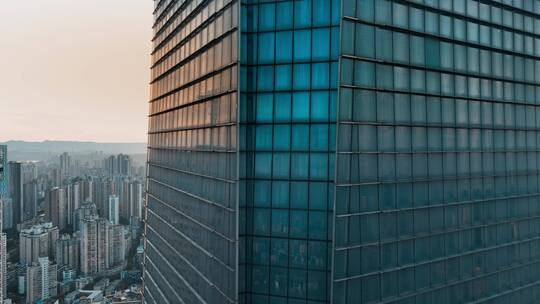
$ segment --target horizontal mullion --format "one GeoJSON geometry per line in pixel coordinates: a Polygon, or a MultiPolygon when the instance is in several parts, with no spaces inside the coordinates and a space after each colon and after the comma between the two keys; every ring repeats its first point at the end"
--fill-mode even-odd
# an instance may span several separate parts
{"type": "MultiPolygon", "coordinates": [[[[176,172],[200,177],[204,178],[218,181],[230,184],[232,184],[236,183],[236,180],[232,180],[213,176],[202,174],[192,171],[184,170],[176,168],[166,165],[160,164],[154,161],[149,161],[146,163],[150,166],[151,166],[176,172]]],[[[180,190],[173,186],[166,184],[168,187],[175,188],[175,189],[180,190]]],[[[150,176],[151,177],[148,177],[154,181],[159,182],[150,176]]]]}
{"type": "MultiPolygon", "coordinates": [[[[416,65],[412,63],[405,63],[396,61],[392,61],[375,58],[352,55],[346,54],[342,54],[340,58],[352,59],[350,60],[369,62],[380,64],[388,65],[417,70],[420,70],[432,72],[436,72],[444,74],[449,74],[466,77],[472,77],[477,78],[480,80],[485,79],[493,81],[505,82],[509,83],[533,86],[537,87],[540,86],[540,82],[533,82],[510,79],[502,77],[496,77],[480,73],[460,71],[447,69],[443,68],[439,68],[416,65]]],[[[540,60],[539,56],[536,60],[540,60]]],[[[415,92],[414,90],[409,92],[415,92]]]]}
{"type": "Polygon", "coordinates": [[[336,187],[346,187],[361,186],[374,185],[397,184],[409,183],[424,182],[435,182],[454,181],[468,179],[495,178],[499,178],[503,177],[508,178],[512,178],[534,176],[539,176],[540,170],[535,170],[530,173],[525,172],[521,174],[500,174],[478,175],[462,175],[442,176],[438,176],[410,178],[400,178],[384,180],[378,179],[373,181],[357,182],[348,183],[337,181],[336,183],[336,187]]]}
{"type": "Polygon", "coordinates": [[[449,99],[455,99],[471,101],[489,102],[493,103],[502,104],[516,105],[529,106],[533,106],[538,107],[540,104],[533,104],[524,102],[499,100],[493,99],[484,99],[480,97],[475,98],[475,97],[462,96],[452,95],[444,95],[441,93],[433,93],[413,91],[408,91],[396,89],[381,88],[374,86],[352,85],[345,85],[341,84],[340,87],[347,89],[358,89],[371,91],[378,92],[395,93],[407,95],[415,95],[420,96],[440,98],[449,99]]]}
{"type": "MultiPolygon", "coordinates": [[[[149,103],[152,103],[178,92],[189,87],[209,78],[226,70],[235,66],[237,66],[237,62],[232,62],[230,63],[225,65],[221,67],[206,73],[207,74],[201,75],[197,78],[176,88],[162,94],[150,100],[149,103]]],[[[215,94],[219,94],[223,92],[219,92],[215,94]]]]}

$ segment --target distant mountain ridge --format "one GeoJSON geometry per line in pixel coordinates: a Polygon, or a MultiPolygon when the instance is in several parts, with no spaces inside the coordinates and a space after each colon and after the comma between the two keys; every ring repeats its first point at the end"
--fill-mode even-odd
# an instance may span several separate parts
{"type": "Polygon", "coordinates": [[[75,153],[102,152],[106,154],[116,154],[120,153],[129,154],[137,154],[146,153],[147,147],[147,143],[109,143],[89,142],[67,141],[51,141],[33,142],[12,140],[0,144],[4,144],[8,146],[8,156],[10,152],[25,153],[43,153],[47,154],[52,153],[60,153],[64,152],[75,153]]]}

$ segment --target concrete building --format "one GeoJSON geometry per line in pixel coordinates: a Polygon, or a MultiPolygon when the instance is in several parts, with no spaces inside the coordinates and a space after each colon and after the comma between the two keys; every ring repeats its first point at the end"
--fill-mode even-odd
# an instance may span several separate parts
{"type": "Polygon", "coordinates": [[[19,249],[19,261],[21,265],[30,265],[39,262],[39,258],[46,257],[55,260],[55,253],[56,243],[59,237],[59,229],[50,222],[47,223],[38,223],[31,226],[30,228],[22,229],[19,235],[20,240],[19,249]]]}
{"type": "Polygon", "coordinates": [[[99,211],[106,215],[109,209],[108,208],[109,196],[113,194],[113,188],[111,180],[109,178],[101,177],[94,180],[93,185],[94,191],[94,199],[93,201],[96,205],[99,211]]]}
{"type": "Polygon", "coordinates": [[[9,196],[12,201],[12,223],[13,227],[22,222],[22,216],[23,190],[22,163],[18,162],[10,162],[8,171],[9,173],[9,178],[10,182],[8,186],[9,192],[9,196]]]}
{"type": "Polygon", "coordinates": [[[13,227],[15,227],[22,222],[32,219],[37,213],[38,192],[36,180],[37,178],[37,170],[35,162],[8,162],[8,169],[9,177],[8,192],[12,202],[13,213],[12,221],[13,227]]]}
{"type": "Polygon", "coordinates": [[[68,268],[69,269],[64,269],[62,272],[62,278],[63,282],[69,282],[74,281],[77,277],[77,270],[68,268]]]}
{"type": "Polygon", "coordinates": [[[46,191],[45,198],[46,211],[47,219],[53,223],[53,225],[58,227],[61,231],[68,228],[68,223],[69,213],[68,202],[66,194],[66,190],[63,188],[54,187],[46,191]]]}
{"type": "MultiPolygon", "coordinates": [[[[7,276],[8,272],[7,267],[7,237],[5,233],[0,233],[0,304],[7,296],[7,276]]],[[[1,222],[0,224],[0,232],[1,230],[1,222]]]]}
{"type": "Polygon", "coordinates": [[[79,270],[80,266],[80,240],[77,234],[71,235],[67,234],[63,234],[56,242],[56,262],[59,269],[68,269],[79,270]]]}
{"type": "Polygon", "coordinates": [[[124,177],[123,177],[119,180],[117,184],[118,188],[118,195],[120,203],[120,219],[124,222],[128,222],[130,218],[131,211],[130,210],[130,178],[124,177]]]}
{"type": "Polygon", "coordinates": [[[71,156],[66,152],[65,152],[60,155],[59,159],[59,163],[61,178],[63,182],[66,179],[71,176],[71,156]]]}
{"type": "Polygon", "coordinates": [[[100,218],[96,215],[94,215],[84,219],[83,218],[80,233],[80,266],[81,272],[86,275],[92,275],[101,273],[109,269],[110,264],[109,259],[109,228],[110,224],[106,219],[100,218]]]}
{"type": "Polygon", "coordinates": [[[87,201],[94,202],[94,185],[93,187],[94,182],[91,177],[88,177],[82,180],[82,196],[84,201],[87,201]]]}
{"type": "Polygon", "coordinates": [[[8,158],[7,145],[0,145],[0,199],[8,196],[8,158]]]}
{"type": "Polygon", "coordinates": [[[107,217],[111,224],[114,225],[118,225],[120,222],[120,203],[119,196],[117,195],[111,195],[109,196],[108,205],[108,210],[107,217]]]}
{"type": "Polygon", "coordinates": [[[76,182],[69,183],[66,188],[67,204],[68,221],[68,225],[72,226],[75,231],[76,229],[77,223],[75,223],[75,214],[77,210],[84,202],[82,196],[81,185],[80,181],[74,181],[76,182]]]}
{"type": "Polygon", "coordinates": [[[38,262],[28,266],[26,270],[26,303],[34,303],[40,300],[44,301],[57,296],[57,269],[56,264],[52,264],[47,257],[39,258],[38,262]]]}
{"type": "Polygon", "coordinates": [[[3,230],[3,214],[2,216],[3,204],[2,197],[0,197],[0,304],[7,296],[7,238],[6,234],[2,232],[3,230]]]}
{"type": "Polygon", "coordinates": [[[80,304],[107,304],[112,302],[103,296],[103,292],[100,290],[80,290],[80,304]]]}
{"type": "Polygon", "coordinates": [[[89,202],[85,202],[85,203],[81,205],[78,209],[75,210],[74,215],[73,227],[74,231],[78,231],[80,230],[82,226],[82,222],[86,219],[91,218],[98,215],[98,210],[95,203],[89,202]]]}
{"type": "Polygon", "coordinates": [[[23,199],[22,203],[23,203],[21,211],[23,212],[22,217],[22,221],[26,221],[31,220],[36,217],[39,210],[38,201],[39,203],[39,187],[37,179],[33,179],[27,181],[23,183],[23,199]]]}
{"type": "Polygon", "coordinates": [[[140,221],[142,218],[143,201],[144,185],[139,180],[134,180],[129,185],[129,202],[130,218],[136,218],[140,221]]]}
{"type": "Polygon", "coordinates": [[[9,230],[14,228],[13,223],[13,206],[11,198],[10,198],[6,196],[7,197],[5,197],[1,199],[2,203],[2,225],[4,230],[9,230]]]}
{"type": "Polygon", "coordinates": [[[104,160],[104,167],[106,171],[110,177],[117,176],[127,176],[131,175],[132,165],[131,159],[128,155],[121,154],[117,155],[112,155],[108,157],[108,158],[104,160]]]}
{"type": "Polygon", "coordinates": [[[110,267],[112,267],[120,265],[126,261],[127,250],[126,227],[121,225],[111,225],[109,228],[109,263],[110,267]]]}
{"type": "Polygon", "coordinates": [[[8,185],[8,169],[7,146],[5,145],[0,145],[0,233],[2,233],[3,229],[11,229],[11,210],[6,208],[11,208],[11,200],[7,197],[9,196],[8,185]],[[9,200],[9,202],[6,201],[9,200]]]}

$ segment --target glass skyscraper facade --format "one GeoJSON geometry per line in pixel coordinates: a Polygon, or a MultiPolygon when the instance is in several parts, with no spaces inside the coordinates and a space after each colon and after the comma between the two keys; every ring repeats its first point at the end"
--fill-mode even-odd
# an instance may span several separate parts
{"type": "Polygon", "coordinates": [[[407,303],[535,303],[540,297],[540,0],[301,0],[287,1],[261,0],[155,0],[148,155],[148,193],[145,228],[144,303],[407,303]]]}

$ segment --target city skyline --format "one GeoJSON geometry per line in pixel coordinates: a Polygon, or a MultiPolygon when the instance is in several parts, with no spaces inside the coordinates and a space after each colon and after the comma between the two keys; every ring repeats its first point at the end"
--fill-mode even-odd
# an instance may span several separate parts
{"type": "Polygon", "coordinates": [[[49,1],[31,0],[27,1],[5,1],[0,12],[0,32],[3,42],[0,46],[0,64],[2,71],[0,78],[0,107],[2,111],[2,131],[0,135],[0,142],[11,140],[41,141],[46,140],[68,140],[114,142],[146,142],[146,126],[140,122],[146,120],[146,108],[150,42],[152,1],[140,0],[126,0],[110,1],[106,0],[86,1],[54,0],[49,1]]]}
{"type": "Polygon", "coordinates": [[[6,163],[10,153],[6,146],[0,145],[0,298],[10,303],[33,303],[58,299],[73,303],[67,299],[87,297],[81,290],[93,288],[94,297],[128,297],[131,301],[140,297],[139,292],[121,292],[128,283],[136,291],[140,275],[142,246],[140,242],[144,201],[144,167],[126,154],[111,155],[99,153],[73,155],[67,152],[59,153],[51,159],[40,161],[10,161],[6,163]]]}

